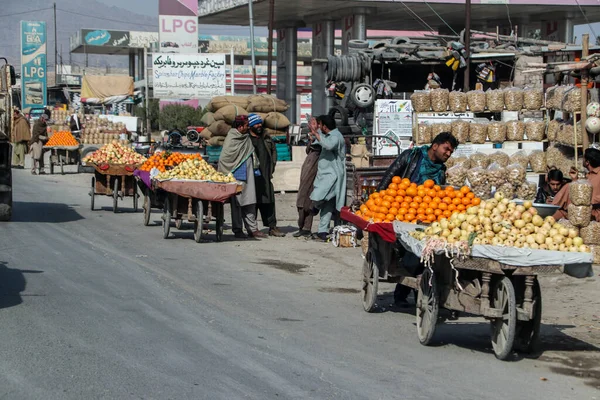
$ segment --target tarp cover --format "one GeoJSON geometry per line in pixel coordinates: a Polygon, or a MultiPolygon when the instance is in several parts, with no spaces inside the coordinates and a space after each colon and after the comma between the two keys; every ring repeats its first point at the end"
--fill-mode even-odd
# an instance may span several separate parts
{"type": "Polygon", "coordinates": [[[168,192],[176,194],[188,198],[192,198],[210,201],[214,201],[223,202],[240,192],[242,187],[237,183],[218,183],[206,181],[174,180],[159,181],[155,180],[155,186],[168,192]]]}
{"type": "Polygon", "coordinates": [[[134,93],[134,85],[133,78],[129,76],[105,76],[85,75],[83,78],[81,93],[81,98],[95,98],[100,100],[114,96],[132,96],[134,93]]]}
{"type": "MultiPolygon", "coordinates": [[[[507,265],[528,267],[543,266],[565,266],[564,272],[572,276],[580,278],[591,276],[593,273],[592,267],[593,257],[592,253],[567,252],[518,248],[487,245],[473,245],[471,251],[471,256],[475,257],[491,259],[507,265]]],[[[422,254],[425,243],[410,236],[410,232],[415,230],[419,226],[396,221],[392,224],[401,244],[409,251],[420,257],[422,254]]]]}

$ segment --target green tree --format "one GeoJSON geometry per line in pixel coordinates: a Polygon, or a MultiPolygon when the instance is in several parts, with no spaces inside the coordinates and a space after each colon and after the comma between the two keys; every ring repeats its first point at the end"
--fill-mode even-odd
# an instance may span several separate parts
{"type": "MultiPolygon", "coordinates": [[[[151,130],[154,131],[159,131],[159,111],[160,113],[159,104],[159,99],[151,99],[149,105],[149,110],[151,130]]],[[[146,120],[146,111],[143,103],[135,106],[133,113],[134,115],[142,120],[142,124],[144,125],[146,120]]]]}
{"type": "Polygon", "coordinates": [[[160,116],[159,120],[161,129],[169,130],[176,129],[185,132],[188,126],[201,126],[201,119],[205,112],[200,106],[196,109],[190,106],[179,104],[170,104],[163,107],[163,108],[160,112],[160,116]]]}

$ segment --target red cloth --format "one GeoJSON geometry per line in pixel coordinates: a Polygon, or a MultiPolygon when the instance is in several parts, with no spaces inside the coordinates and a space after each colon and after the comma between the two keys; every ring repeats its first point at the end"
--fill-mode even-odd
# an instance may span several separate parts
{"type": "Polygon", "coordinates": [[[358,228],[370,232],[379,234],[383,240],[390,243],[394,243],[396,240],[396,235],[392,223],[371,223],[356,215],[347,207],[343,207],[340,212],[340,216],[343,220],[353,224],[358,228]]]}

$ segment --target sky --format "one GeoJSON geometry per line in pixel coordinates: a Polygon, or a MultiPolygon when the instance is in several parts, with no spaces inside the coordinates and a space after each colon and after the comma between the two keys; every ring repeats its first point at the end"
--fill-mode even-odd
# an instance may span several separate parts
{"type": "Polygon", "coordinates": [[[118,7],[134,12],[141,14],[152,16],[158,16],[158,0],[96,0],[105,4],[118,7]]]}

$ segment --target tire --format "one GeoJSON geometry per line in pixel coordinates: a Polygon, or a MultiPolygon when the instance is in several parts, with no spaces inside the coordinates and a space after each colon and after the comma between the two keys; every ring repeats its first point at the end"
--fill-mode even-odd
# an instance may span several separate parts
{"type": "Polygon", "coordinates": [[[133,193],[133,208],[134,212],[138,212],[138,197],[139,199],[138,193],[138,189],[137,184],[134,180],[133,193]]]}
{"type": "Polygon", "coordinates": [[[436,281],[435,276],[427,267],[421,276],[420,282],[417,295],[416,308],[416,319],[417,333],[420,343],[426,346],[431,343],[434,335],[437,323],[439,311],[439,294],[436,281]]]}
{"type": "Polygon", "coordinates": [[[224,224],[224,205],[221,203],[213,202],[213,210],[215,210],[216,225],[215,229],[216,237],[216,242],[222,242],[223,238],[224,224]]]}
{"type": "Polygon", "coordinates": [[[378,285],[379,273],[378,268],[371,255],[368,254],[363,264],[363,273],[362,296],[363,309],[367,312],[372,312],[375,310],[378,290],[378,285]]]}
{"type": "Polygon", "coordinates": [[[348,112],[344,107],[338,106],[334,106],[329,110],[328,115],[336,120],[336,124],[339,126],[347,126],[348,124],[348,112]]]}
{"type": "Polygon", "coordinates": [[[327,72],[327,81],[330,82],[334,80],[335,76],[335,67],[336,65],[334,56],[328,54],[327,59],[328,57],[327,72]]]}
{"type": "Polygon", "coordinates": [[[500,360],[506,360],[512,351],[515,338],[517,318],[516,301],[514,287],[509,277],[503,276],[496,284],[491,294],[491,306],[497,309],[501,309],[503,316],[495,319],[491,322],[492,332],[492,346],[496,357],[500,360]]]}
{"type": "Polygon", "coordinates": [[[91,190],[89,194],[90,194],[91,198],[91,210],[94,211],[95,201],[95,193],[96,179],[94,175],[91,180],[91,190]]]}
{"type": "Polygon", "coordinates": [[[116,213],[118,209],[118,199],[119,195],[118,191],[119,187],[119,180],[115,177],[113,185],[113,213],[116,213]]]}
{"type": "Polygon", "coordinates": [[[533,299],[534,303],[533,312],[533,318],[529,321],[517,321],[515,342],[513,347],[518,351],[524,353],[534,353],[539,350],[540,342],[541,314],[542,316],[542,296],[539,282],[536,276],[533,286],[533,299]]]}
{"type": "Polygon", "coordinates": [[[349,40],[348,45],[349,48],[360,49],[365,49],[369,47],[369,42],[365,40],[360,40],[354,39],[356,40],[349,40]]]}
{"type": "Polygon", "coordinates": [[[145,194],[144,198],[143,207],[143,220],[144,226],[149,226],[150,222],[151,212],[151,201],[149,196],[145,194]]]}
{"type": "Polygon", "coordinates": [[[370,85],[364,84],[358,84],[353,87],[350,94],[350,98],[353,103],[357,106],[361,108],[368,108],[374,104],[376,95],[374,89],[370,85]]]}
{"type": "Polygon", "coordinates": [[[60,156],[59,154],[59,162],[61,174],[62,175],[66,174],[64,172],[64,161],[60,156]]]}
{"type": "Polygon", "coordinates": [[[171,212],[170,197],[168,194],[165,199],[165,200],[163,208],[163,239],[167,239],[169,236],[170,232],[171,212]]]}
{"type": "Polygon", "coordinates": [[[197,202],[196,215],[196,219],[194,223],[194,238],[196,243],[200,243],[202,240],[203,227],[204,217],[204,206],[202,200],[198,200],[197,202]]]}
{"type": "Polygon", "coordinates": [[[391,44],[395,45],[404,44],[410,44],[411,42],[410,38],[405,36],[397,36],[399,37],[395,37],[391,40],[391,44]]]}

